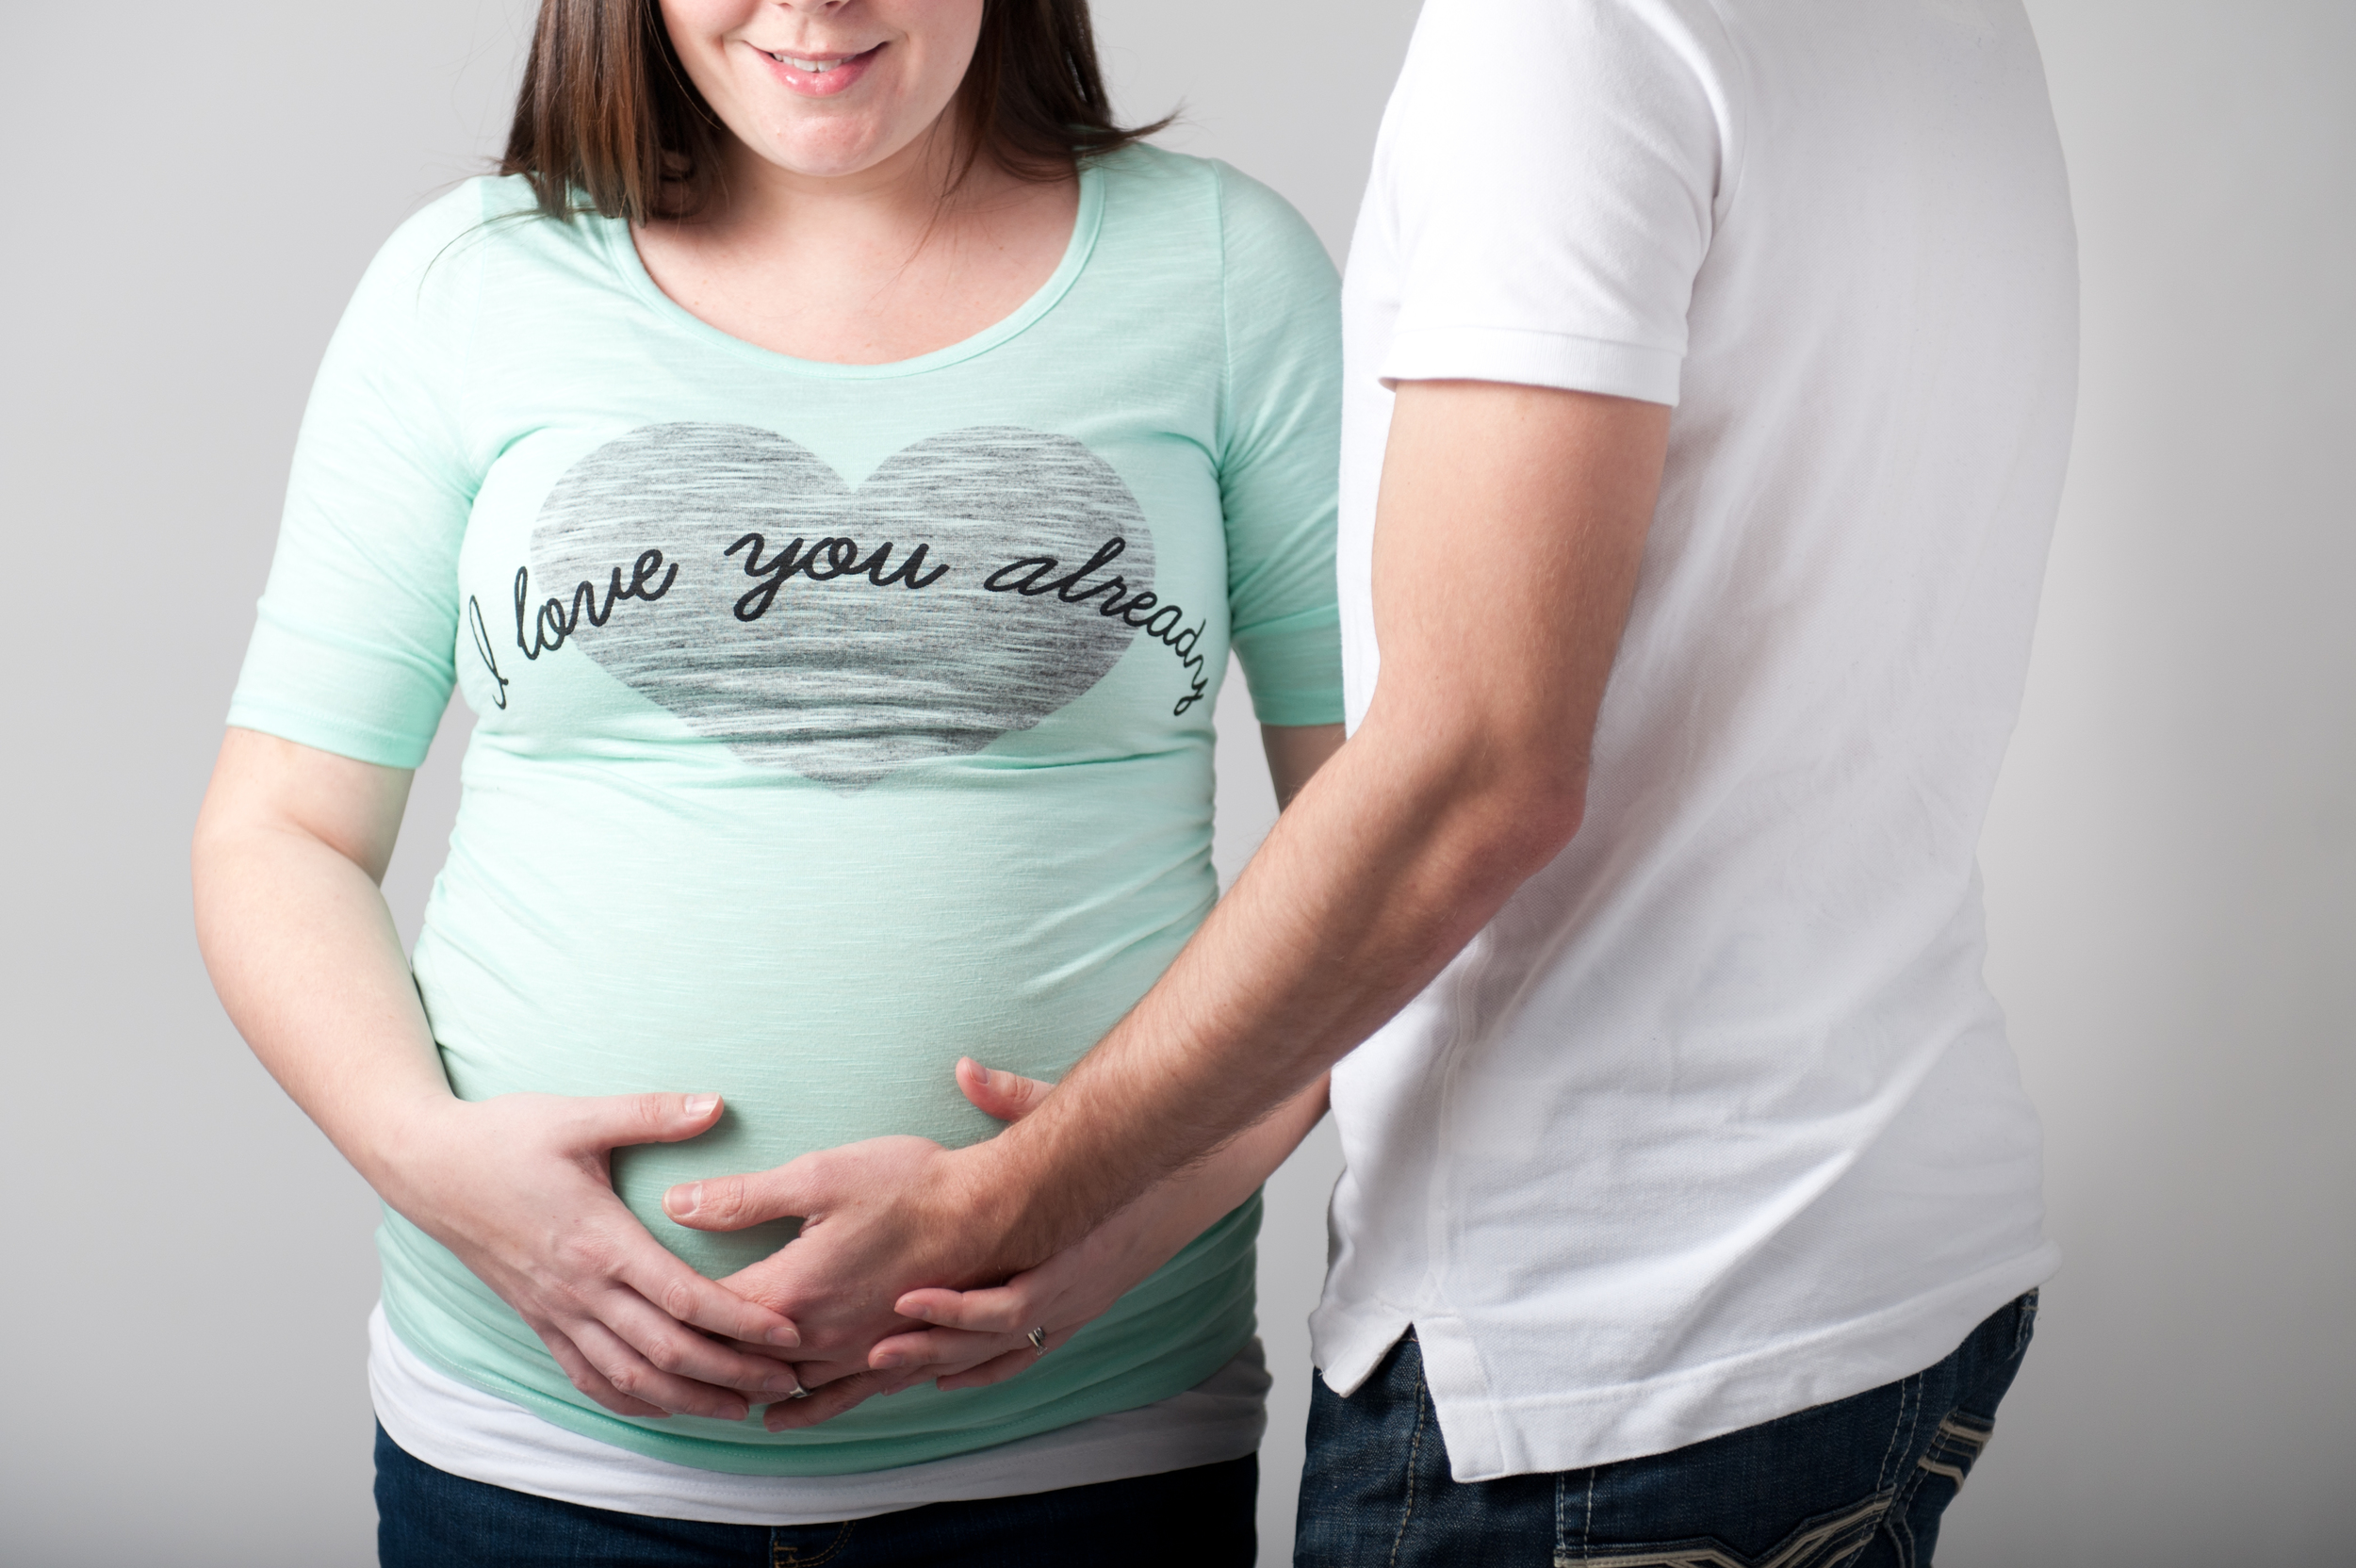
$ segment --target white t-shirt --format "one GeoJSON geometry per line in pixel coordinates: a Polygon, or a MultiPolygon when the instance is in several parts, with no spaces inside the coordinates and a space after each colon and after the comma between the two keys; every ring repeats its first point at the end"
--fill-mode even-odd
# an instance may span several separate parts
{"type": "Polygon", "coordinates": [[[410,1455],[450,1474],[515,1491],[614,1511],[725,1524],[797,1525],[862,1518],[935,1503],[1014,1496],[1153,1475],[1237,1459],[1256,1452],[1265,1429],[1265,1396],[1270,1382],[1258,1340],[1199,1385],[1160,1402],[1093,1418],[990,1448],[885,1470],[826,1476],[733,1474],[674,1463],[580,1435],[435,1368],[401,1343],[380,1305],[370,1315],[368,1374],[376,1416],[393,1441],[410,1455]]]}
{"type": "MultiPolygon", "coordinates": [[[[1675,404],[1667,466],[1631,614],[1600,716],[1584,826],[1413,1005],[1338,1067],[1333,1102],[1349,1165],[1332,1206],[1336,1255],[1313,1331],[1326,1381],[1347,1394],[1412,1323],[1458,1479],[1576,1468],[1674,1448],[1913,1374],[2056,1266],[2041,1230],[2039,1132],[1987,986],[1975,844],[2018,702],[2072,419],[2076,329],[2074,243],[2064,171],[2032,33],[2011,0],[1430,0],[1386,115],[1348,269],[1341,587],[1350,722],[1363,718],[1378,674],[1368,580],[1375,494],[1392,402],[1382,380],[1458,378],[1558,386],[1675,404]]],[[[1520,564],[1465,555],[1463,572],[1512,574],[1520,564]]]]}

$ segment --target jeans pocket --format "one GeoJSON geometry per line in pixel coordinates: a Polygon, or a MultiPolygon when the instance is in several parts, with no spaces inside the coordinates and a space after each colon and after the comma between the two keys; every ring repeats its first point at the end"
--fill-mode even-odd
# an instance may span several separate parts
{"type": "Polygon", "coordinates": [[[1808,1518],[1758,1556],[1743,1555],[1712,1537],[1639,1545],[1622,1544],[1592,1546],[1581,1552],[1557,1551],[1554,1568],[1836,1568],[1852,1560],[1866,1547],[1893,1501],[1892,1494],[1883,1491],[1850,1507],[1808,1518]]]}

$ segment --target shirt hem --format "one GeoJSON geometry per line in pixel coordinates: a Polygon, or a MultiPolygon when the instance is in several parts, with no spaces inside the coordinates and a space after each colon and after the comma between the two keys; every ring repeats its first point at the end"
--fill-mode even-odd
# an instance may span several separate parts
{"type": "Polygon", "coordinates": [[[323,717],[311,711],[244,696],[234,699],[224,721],[228,727],[252,730],[372,765],[413,770],[421,765],[431,746],[431,735],[421,744],[416,738],[349,721],[323,717]]]}
{"type": "Polygon", "coordinates": [[[1377,375],[1384,382],[1447,379],[1528,384],[1627,398],[1675,406],[1678,400],[1682,355],[1672,351],[1563,334],[1495,327],[1451,326],[1398,330],[1381,361],[1377,375]]]}
{"type": "Polygon", "coordinates": [[[1945,1288],[1828,1330],[1637,1382],[1526,1396],[1494,1395],[1483,1373],[1477,1328],[1452,1312],[1409,1314],[1377,1301],[1358,1310],[1321,1307],[1313,1323],[1321,1364],[1333,1361],[1327,1385],[1345,1396],[1358,1386],[1409,1326],[1415,1328],[1453,1478],[1461,1483],[1580,1469],[1670,1451],[1867,1391],[1924,1369],[1948,1354],[1992,1311],[2050,1279],[2059,1265],[2059,1250],[2050,1242],[2026,1254],[1974,1274],[1945,1288]]]}

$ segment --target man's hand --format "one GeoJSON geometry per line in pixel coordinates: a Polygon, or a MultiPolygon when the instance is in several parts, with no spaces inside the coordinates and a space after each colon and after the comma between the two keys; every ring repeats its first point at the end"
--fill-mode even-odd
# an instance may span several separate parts
{"type": "MultiPolygon", "coordinates": [[[[978,1233],[972,1212],[957,1201],[970,1184],[961,1153],[919,1136],[886,1136],[805,1155],[767,1171],[711,1178],[672,1187],[664,1196],[665,1212],[681,1226],[729,1232],[786,1217],[803,1220],[797,1237],[778,1252],[718,1282],[752,1302],[790,1316],[780,1302],[809,1308],[811,1317],[795,1321],[805,1347],[795,1367],[810,1396],[770,1404],[763,1423],[773,1431],[816,1425],[881,1394],[892,1393],[989,1358],[977,1354],[955,1365],[918,1367],[898,1357],[874,1362],[871,1348],[923,1327],[923,1320],[899,1312],[892,1269],[910,1270],[915,1279],[957,1284],[979,1282],[975,1260],[994,1257],[999,1241],[978,1233]]],[[[1028,1111],[1052,1086],[959,1060],[959,1086],[982,1108],[1009,1120],[1028,1111]]]]}
{"type": "MultiPolygon", "coordinates": [[[[999,1285],[962,1291],[934,1288],[911,1291],[894,1304],[900,1313],[933,1326],[879,1342],[869,1355],[870,1367],[898,1372],[904,1379],[933,1379],[943,1389],[987,1386],[1020,1374],[1104,1313],[1251,1195],[1293,1151],[1326,1112],[1326,1084],[1321,1080],[1195,1168],[1165,1181],[1118,1212],[1078,1243],[999,1285]]],[[[962,1060],[958,1069],[959,1085],[975,1105],[1010,1123],[1044,1104],[1052,1086],[962,1060]]]]}
{"type": "MultiPolygon", "coordinates": [[[[879,1341],[869,1353],[868,1365],[908,1381],[932,1380],[944,1390],[988,1386],[1027,1369],[1116,1303],[1203,1230],[1203,1205],[1153,1201],[1158,1191],[1122,1210],[1079,1243],[997,1286],[960,1291],[938,1287],[910,1291],[893,1305],[903,1316],[933,1326],[879,1341]]],[[[1007,1124],[1019,1120],[1042,1103],[1055,1086],[961,1058],[956,1069],[959,1088],[975,1106],[1007,1124]]]]}
{"type": "MultiPolygon", "coordinates": [[[[1321,1081],[1227,1146],[1200,1168],[1162,1184],[1097,1228],[1078,1244],[999,1284],[969,1290],[917,1288],[888,1305],[873,1299],[868,1318],[836,1325],[845,1346],[873,1343],[861,1360],[845,1360],[831,1337],[812,1339],[837,1358],[798,1364],[811,1397],[771,1405],[764,1419],[771,1431],[815,1425],[872,1397],[931,1380],[945,1390],[984,1386],[1015,1376],[1063,1345],[1257,1188],[1323,1115],[1326,1102],[1321,1081]],[[866,1339],[877,1324],[889,1325],[888,1338],[866,1339]]],[[[730,1208],[726,1224],[717,1211],[704,1216],[704,1229],[733,1229],[794,1212],[770,1209],[820,1184],[878,1180],[906,1188],[950,1152],[918,1138],[884,1138],[815,1154],[760,1176],[719,1179],[730,1208]],[[794,1169],[812,1187],[793,1186],[794,1169]]],[[[810,1232],[804,1238],[721,1282],[767,1303],[823,1301],[839,1260],[829,1254],[826,1235],[796,1258],[810,1232]]],[[[1003,1121],[1017,1122],[1047,1102],[1054,1086],[960,1059],[957,1085],[974,1105],[1003,1121]]],[[[665,1205],[678,1201],[707,1181],[672,1189],[665,1205]]]]}
{"type": "Polygon", "coordinates": [[[813,1424],[907,1380],[868,1367],[868,1351],[878,1340],[921,1325],[898,1313],[893,1305],[911,1282],[940,1282],[960,1287],[1005,1276],[984,1274],[1004,1242],[977,1222],[982,1214],[971,1168],[987,1144],[954,1152],[923,1137],[886,1136],[808,1154],[767,1171],[711,1178],[672,1187],[664,1196],[665,1213],[683,1227],[728,1232],[779,1218],[801,1217],[797,1237],[775,1254],[717,1282],[753,1304],[794,1319],[804,1348],[795,1364],[810,1398],[772,1405],[765,1419],[771,1430],[813,1424]],[[810,1311],[804,1318],[784,1303],[810,1311]]]}

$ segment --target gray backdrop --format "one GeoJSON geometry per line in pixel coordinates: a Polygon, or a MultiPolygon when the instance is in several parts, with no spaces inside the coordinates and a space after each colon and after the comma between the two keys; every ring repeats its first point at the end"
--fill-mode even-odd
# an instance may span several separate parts
{"type": "MultiPolygon", "coordinates": [[[[2025,710],[1987,841],[1995,981],[2050,1127],[2052,1221],[2068,1259],[1991,1455],[1951,1517],[1949,1568],[2334,1560],[2356,1438],[2356,1358],[2348,1348],[2356,1142],[2352,666],[2356,546],[2347,478],[2356,353],[2356,9],[2335,0],[2039,0],[2033,5],[2070,161],[2084,245],[2086,380],[2077,451],[2025,710]]],[[[368,1194],[247,1055],[213,1003],[188,933],[185,845],[267,560],[289,447],[311,369],[351,284],[387,230],[495,147],[529,7],[524,0],[422,0],[389,9],[268,4],[197,11],[130,0],[111,8],[24,7],[0,70],[0,114],[19,187],[4,255],[6,611],[26,660],[6,770],[7,1187],[14,1221],[0,1307],[9,1372],[0,1429],[0,1561],[14,1564],[344,1565],[371,1560],[363,1320],[374,1288],[368,1194]]],[[[1284,190],[1341,254],[1381,103],[1413,13],[1405,0],[1294,0],[1283,6],[1104,0],[1099,19],[1127,113],[1190,107],[1171,145],[1224,155],[1284,190]]],[[[1262,1272],[1266,1331],[1280,1375],[1264,1504],[1268,1561],[1284,1561],[1332,1142],[1321,1134],[1274,1183],[1262,1272]]],[[[454,719],[428,767],[391,889],[413,923],[453,805],[454,719]]],[[[1223,705],[1220,864],[1232,875],[1269,814],[1243,711],[1223,705]]]]}

